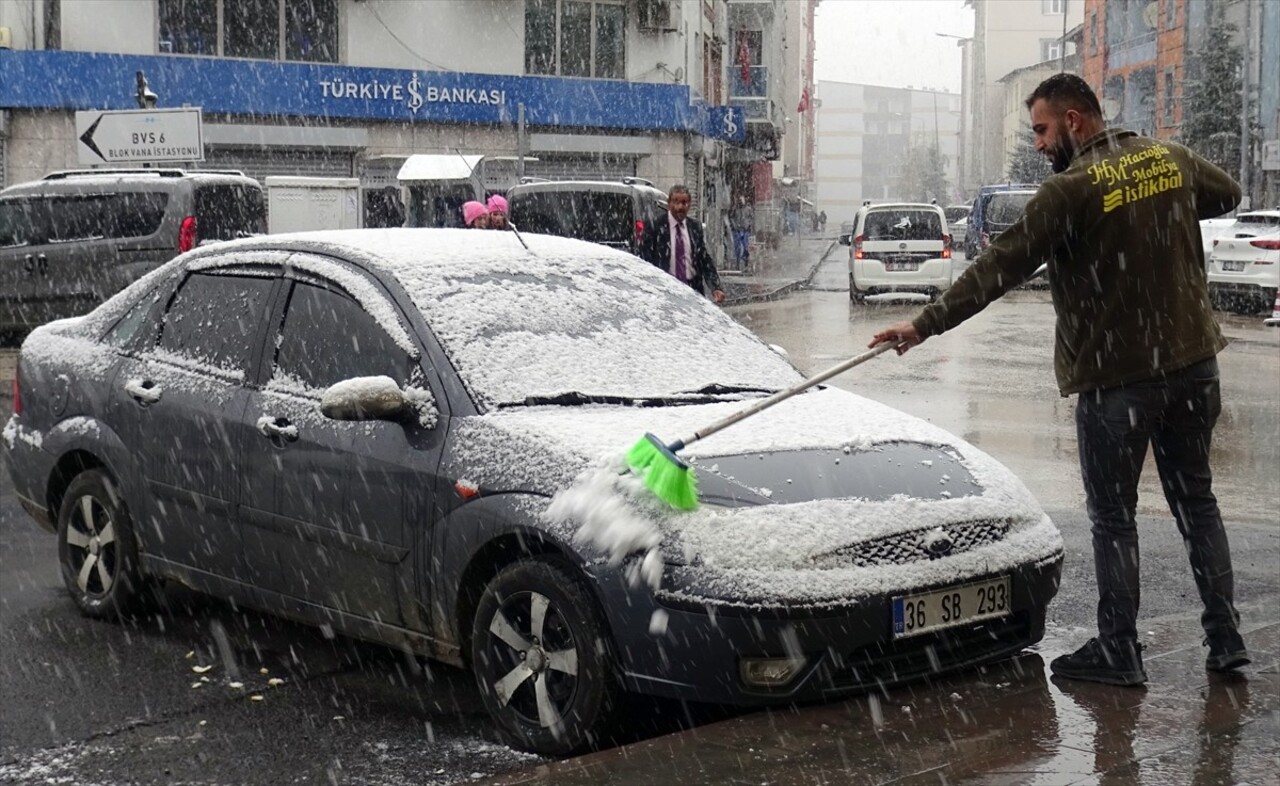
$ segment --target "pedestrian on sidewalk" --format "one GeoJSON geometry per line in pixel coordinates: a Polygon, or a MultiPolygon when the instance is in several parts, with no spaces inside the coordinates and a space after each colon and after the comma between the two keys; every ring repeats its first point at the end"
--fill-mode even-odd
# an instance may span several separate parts
{"type": "Polygon", "coordinates": [[[730,216],[730,224],[733,236],[734,257],[736,270],[745,271],[749,264],[751,234],[754,222],[754,209],[746,195],[741,195],[730,216]]]}
{"type": "Polygon", "coordinates": [[[668,195],[668,220],[652,222],[646,229],[639,247],[639,257],[668,272],[700,293],[707,289],[716,303],[722,303],[725,297],[714,262],[708,252],[701,225],[695,220],[687,220],[691,201],[690,191],[684,185],[674,185],[668,195]]]}
{"type": "Polygon", "coordinates": [[[1213,429],[1221,408],[1217,355],[1226,345],[1210,307],[1197,222],[1235,209],[1242,191],[1229,175],[1185,147],[1105,126],[1097,97],[1081,78],[1065,73],[1046,78],[1026,100],[1037,150],[1049,157],[1054,173],[1028,202],[1023,219],[1000,235],[942,296],[915,319],[877,332],[870,345],[901,340],[900,353],[956,326],[1029,277],[1045,261],[1056,312],[1055,371],[1062,395],[1077,394],[1076,417],[1079,459],[1090,521],[1098,592],[1097,635],[1076,652],[1054,659],[1050,669],[1060,677],[1121,685],[1139,685],[1147,680],[1136,632],[1139,603],[1139,554],[1135,513],[1140,473],[1151,444],[1165,495],[1183,538],[1203,607],[1207,670],[1230,671],[1249,663],[1233,599],[1233,571],[1227,537],[1211,483],[1209,455],[1213,429]]]}

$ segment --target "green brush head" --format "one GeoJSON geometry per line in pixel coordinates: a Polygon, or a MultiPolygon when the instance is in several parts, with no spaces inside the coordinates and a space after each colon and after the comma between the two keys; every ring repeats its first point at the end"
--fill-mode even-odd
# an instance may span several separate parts
{"type": "Polygon", "coordinates": [[[647,434],[628,451],[627,460],[629,465],[643,480],[646,486],[661,500],[680,510],[694,510],[698,505],[696,477],[692,469],[669,449],[662,441],[652,434],[647,434]]]}

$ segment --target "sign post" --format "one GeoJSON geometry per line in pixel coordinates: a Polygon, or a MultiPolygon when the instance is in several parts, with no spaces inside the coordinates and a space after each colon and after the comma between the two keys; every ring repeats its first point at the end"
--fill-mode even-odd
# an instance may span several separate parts
{"type": "Polygon", "coordinates": [[[88,165],[116,164],[166,163],[203,161],[205,157],[202,126],[202,112],[200,108],[185,108],[111,111],[77,111],[75,115],[78,159],[80,163],[88,165]]]}

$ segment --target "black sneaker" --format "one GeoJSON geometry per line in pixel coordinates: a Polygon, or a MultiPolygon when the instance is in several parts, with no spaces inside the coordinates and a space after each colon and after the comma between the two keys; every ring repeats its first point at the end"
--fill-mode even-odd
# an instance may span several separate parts
{"type": "Polygon", "coordinates": [[[1123,686],[1143,685],[1148,679],[1142,664],[1141,645],[1136,642],[1120,644],[1113,648],[1094,637],[1074,653],[1055,658],[1050,665],[1051,672],[1059,677],[1123,686]]]}
{"type": "Polygon", "coordinates": [[[1233,630],[1222,634],[1207,637],[1203,642],[1209,646],[1209,654],[1206,659],[1206,669],[1215,672],[1231,672],[1251,663],[1242,638],[1238,631],[1233,630]]]}

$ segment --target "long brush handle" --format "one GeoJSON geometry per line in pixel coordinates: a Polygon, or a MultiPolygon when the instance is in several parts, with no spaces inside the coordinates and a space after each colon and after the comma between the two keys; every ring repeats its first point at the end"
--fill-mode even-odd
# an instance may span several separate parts
{"type": "Polygon", "coordinates": [[[691,437],[671,443],[667,447],[673,453],[689,445],[823,382],[899,345],[892,341],[882,343],[864,353],[846,360],[822,372],[803,380],[788,388],[771,395],[694,433],[691,437]]]}

